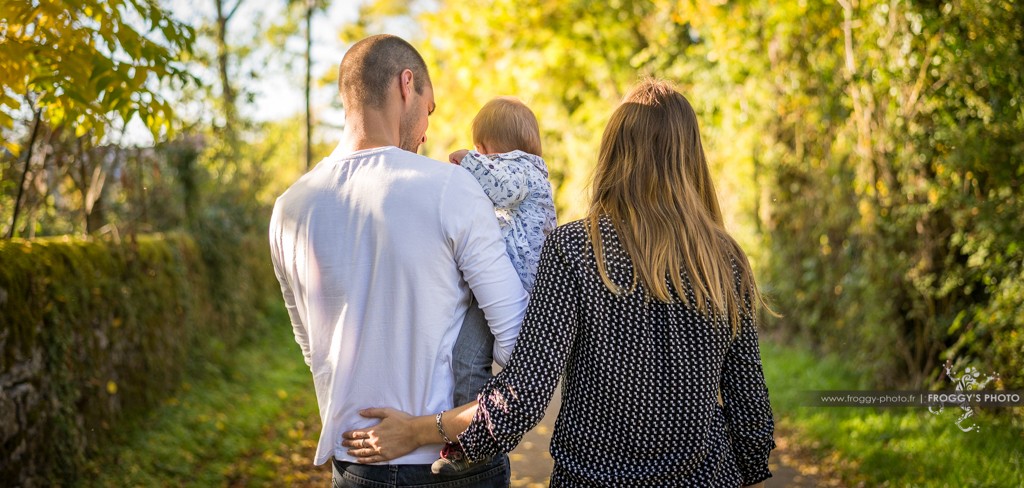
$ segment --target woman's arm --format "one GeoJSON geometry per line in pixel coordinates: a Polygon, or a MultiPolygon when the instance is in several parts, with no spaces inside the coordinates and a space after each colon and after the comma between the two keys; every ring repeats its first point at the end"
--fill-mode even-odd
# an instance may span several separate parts
{"type": "Polygon", "coordinates": [[[580,267],[577,259],[573,260],[567,250],[584,248],[575,227],[561,227],[546,237],[541,253],[536,280],[517,344],[506,368],[487,383],[478,398],[479,404],[472,423],[458,438],[468,458],[477,460],[514,449],[524,435],[541,421],[562,375],[576,339],[580,318],[582,286],[577,271],[580,267]]]}
{"type": "Polygon", "coordinates": [[[742,476],[744,486],[755,485],[772,476],[768,467],[768,455],[775,446],[773,438],[774,426],[773,416],[764,379],[756,329],[753,317],[750,312],[742,312],[741,317],[741,328],[738,336],[730,347],[723,366],[721,384],[725,419],[730,433],[733,454],[742,476]]]}

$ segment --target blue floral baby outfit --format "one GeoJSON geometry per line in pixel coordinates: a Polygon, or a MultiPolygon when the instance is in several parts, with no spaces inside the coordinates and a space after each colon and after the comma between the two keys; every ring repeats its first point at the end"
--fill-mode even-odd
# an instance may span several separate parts
{"type": "Polygon", "coordinates": [[[527,292],[532,291],[544,239],[556,226],[556,216],[551,187],[545,162],[541,157],[517,150],[506,153],[484,155],[474,151],[469,151],[459,164],[474,176],[494,205],[500,228],[506,243],[507,252],[527,292]]]}

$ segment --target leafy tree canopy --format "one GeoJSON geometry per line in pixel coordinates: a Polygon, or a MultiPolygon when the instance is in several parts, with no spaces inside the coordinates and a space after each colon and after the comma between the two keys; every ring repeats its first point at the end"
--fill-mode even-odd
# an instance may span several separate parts
{"type": "MultiPolygon", "coordinates": [[[[76,136],[90,135],[98,142],[114,124],[126,124],[136,115],[151,130],[155,138],[171,128],[173,109],[159,91],[162,82],[185,83],[191,79],[182,64],[189,56],[194,36],[193,28],[171,18],[154,0],[43,0],[0,2],[0,128],[9,134],[19,111],[38,110],[50,126],[74,128],[76,136]]],[[[16,137],[4,135],[2,142],[7,149],[16,154],[21,151],[16,137]]]]}

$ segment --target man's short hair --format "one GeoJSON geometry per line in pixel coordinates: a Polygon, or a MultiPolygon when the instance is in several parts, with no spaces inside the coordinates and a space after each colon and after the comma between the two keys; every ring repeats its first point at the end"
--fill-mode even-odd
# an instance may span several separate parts
{"type": "Polygon", "coordinates": [[[387,90],[395,78],[405,69],[411,70],[414,76],[414,90],[421,95],[425,86],[430,83],[426,65],[423,59],[413,46],[397,36],[383,34],[368,37],[357,42],[346,52],[339,69],[339,89],[344,103],[379,108],[383,107],[387,98],[387,90]]]}
{"type": "Polygon", "coordinates": [[[502,96],[494,98],[485,104],[474,118],[472,124],[473,144],[486,146],[489,152],[496,153],[503,153],[518,150],[542,157],[539,129],[537,120],[533,112],[521,101],[513,97],[502,96]]]}

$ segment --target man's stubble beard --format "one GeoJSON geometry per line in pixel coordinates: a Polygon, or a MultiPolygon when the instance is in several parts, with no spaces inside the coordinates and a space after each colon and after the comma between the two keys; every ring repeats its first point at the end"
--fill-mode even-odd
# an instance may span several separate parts
{"type": "Polygon", "coordinates": [[[415,153],[417,153],[420,145],[420,141],[422,136],[418,136],[412,132],[414,127],[417,125],[417,121],[420,117],[419,110],[414,110],[404,114],[400,121],[400,140],[399,147],[404,150],[415,153]]]}

